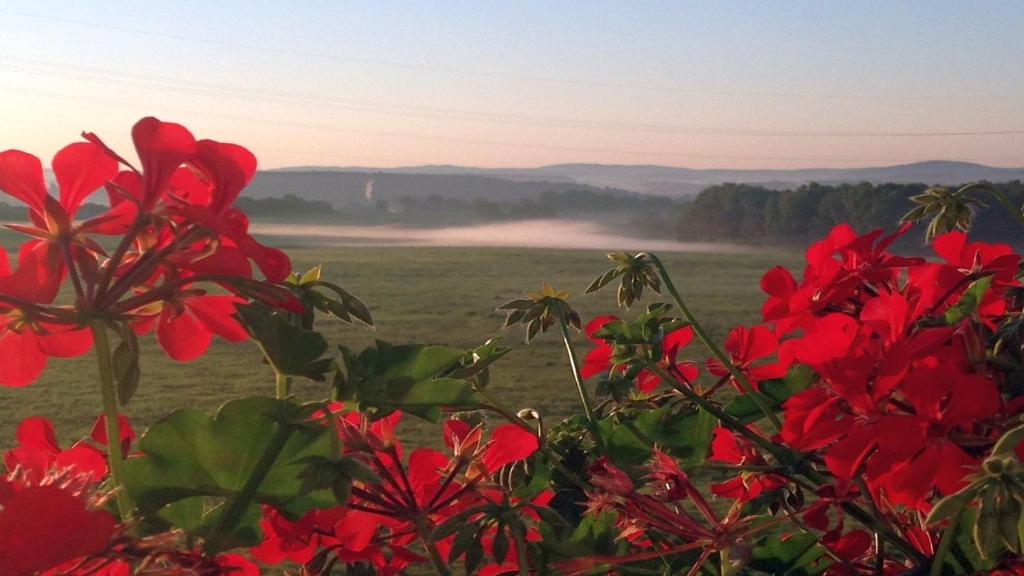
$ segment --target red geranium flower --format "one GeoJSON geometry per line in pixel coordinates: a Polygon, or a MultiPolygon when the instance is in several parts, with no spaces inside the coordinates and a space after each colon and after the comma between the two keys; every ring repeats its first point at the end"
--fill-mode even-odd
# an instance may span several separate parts
{"type": "Polygon", "coordinates": [[[92,509],[80,494],[73,493],[56,484],[42,485],[23,485],[0,478],[0,572],[6,576],[26,576],[44,571],[74,559],[101,552],[107,547],[118,523],[107,511],[92,509]]]}
{"type": "MultiPolygon", "coordinates": [[[[777,354],[779,350],[779,341],[773,331],[763,325],[750,328],[739,326],[730,331],[724,344],[733,364],[744,373],[753,388],[758,391],[760,381],[784,377],[793,359],[779,359],[774,362],[759,362],[777,354]]],[[[707,368],[709,373],[719,378],[729,376],[729,371],[715,358],[707,360],[707,368]]],[[[730,377],[733,386],[743,393],[742,387],[730,377]]]]}
{"type": "MultiPolygon", "coordinates": [[[[580,372],[582,377],[586,378],[605,373],[613,368],[612,358],[614,351],[614,345],[593,335],[608,323],[619,319],[614,316],[599,316],[590,321],[585,328],[585,334],[596,346],[588,352],[580,372]]],[[[687,382],[693,382],[699,375],[699,369],[693,361],[677,362],[678,352],[692,341],[694,331],[688,326],[682,326],[665,335],[662,344],[662,355],[661,364],[687,382]]],[[[642,370],[637,377],[637,388],[642,392],[649,393],[655,389],[661,378],[648,370],[642,370]]],[[[626,366],[619,366],[618,370],[625,371],[626,366]]]]}
{"type": "MultiPolygon", "coordinates": [[[[737,473],[736,477],[721,483],[711,484],[711,492],[717,495],[746,502],[757,497],[763,493],[786,486],[787,481],[785,477],[771,473],[742,471],[737,473]]],[[[738,437],[727,429],[720,427],[715,429],[711,449],[710,460],[738,465],[759,466],[766,466],[767,462],[744,438],[738,437]]]]}

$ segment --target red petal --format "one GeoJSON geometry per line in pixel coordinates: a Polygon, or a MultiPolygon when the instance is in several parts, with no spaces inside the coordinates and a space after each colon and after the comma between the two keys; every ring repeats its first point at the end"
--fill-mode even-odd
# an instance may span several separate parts
{"type": "Polygon", "coordinates": [[[454,450],[456,445],[461,445],[473,429],[469,423],[463,420],[452,419],[445,422],[443,426],[443,439],[448,448],[454,450]]]}
{"type": "Polygon", "coordinates": [[[611,315],[606,315],[602,316],[598,316],[592,319],[585,327],[584,332],[589,339],[593,340],[592,335],[607,323],[618,320],[618,317],[611,315]]]}
{"type": "MultiPolygon", "coordinates": [[[[118,421],[120,441],[122,445],[129,445],[136,439],[136,434],[128,418],[122,414],[118,414],[118,421]]],[[[105,415],[101,414],[97,419],[90,434],[91,439],[104,446],[107,446],[106,419],[105,415]]]]}
{"type": "Polygon", "coordinates": [[[872,543],[872,537],[866,532],[862,530],[854,530],[844,535],[828,547],[840,558],[849,562],[855,560],[867,552],[872,543]]]}
{"type": "Polygon", "coordinates": [[[440,480],[442,470],[449,464],[449,458],[439,451],[427,448],[420,448],[413,451],[410,455],[408,465],[408,479],[419,497],[425,493],[425,488],[436,483],[440,480]]]}
{"type": "Polygon", "coordinates": [[[67,326],[49,325],[43,326],[49,331],[37,336],[38,343],[40,350],[48,356],[64,358],[69,358],[84,355],[92,349],[93,343],[92,331],[88,329],[71,329],[67,326]]]}
{"type": "Polygon", "coordinates": [[[82,231],[98,234],[109,235],[125,234],[138,215],[138,208],[134,203],[122,201],[109,210],[100,215],[88,220],[81,225],[82,231]]]}
{"type": "Polygon", "coordinates": [[[4,366],[0,373],[0,385],[11,387],[22,387],[31,384],[38,377],[45,367],[47,362],[47,356],[40,350],[35,334],[28,329],[20,333],[8,329],[0,328],[0,366],[4,366]]]}
{"type": "Polygon", "coordinates": [[[957,265],[964,264],[970,265],[972,263],[967,263],[961,262],[963,250],[966,244],[967,235],[960,231],[953,231],[935,237],[932,243],[932,247],[938,255],[951,264],[957,265]]]}
{"type": "Polygon", "coordinates": [[[10,295],[37,303],[48,303],[53,301],[59,290],[64,271],[63,260],[55,245],[38,240],[31,240],[22,244],[19,250],[19,261],[17,270],[7,276],[0,277],[0,293],[10,295]]]}
{"type": "Polygon", "coordinates": [[[178,124],[163,122],[153,117],[142,118],[133,128],[132,137],[141,163],[143,174],[142,198],[143,207],[148,208],[152,207],[163,191],[164,187],[173,174],[195,151],[196,144],[193,136],[187,129],[178,124]]]}
{"type": "Polygon", "coordinates": [[[233,316],[236,312],[235,304],[244,304],[245,300],[235,296],[221,295],[201,296],[187,299],[186,306],[189,311],[206,329],[231,342],[239,342],[248,339],[248,333],[233,316]]]}
{"type": "Polygon", "coordinates": [[[364,550],[372,541],[380,525],[380,516],[356,510],[350,510],[343,519],[334,526],[334,536],[345,544],[346,549],[356,552],[364,550]]]}
{"type": "Polygon", "coordinates": [[[200,322],[186,310],[179,314],[175,314],[170,305],[165,305],[164,309],[159,318],[156,331],[158,342],[171,358],[181,361],[189,361],[199,357],[207,350],[214,335],[200,322]]]}
{"type": "Polygon", "coordinates": [[[107,546],[116,525],[114,517],[105,511],[89,511],[82,500],[54,485],[25,487],[5,503],[0,515],[0,573],[9,576],[23,576],[46,570],[64,562],[83,556],[100,552],[107,546]]]}
{"type": "Polygon", "coordinates": [[[19,446],[35,451],[47,454],[54,455],[61,450],[55,435],[52,423],[43,417],[30,417],[23,420],[17,427],[16,436],[19,446]]]}
{"type": "Polygon", "coordinates": [[[77,444],[55,456],[53,467],[57,470],[72,470],[76,473],[87,477],[90,482],[99,482],[106,476],[108,469],[106,455],[93,446],[85,444],[77,444]]]}
{"type": "Polygon", "coordinates": [[[105,185],[108,195],[110,206],[116,207],[123,203],[127,200],[126,196],[140,202],[142,198],[142,181],[140,175],[133,171],[120,171],[110,182],[105,185]]]}
{"type": "Polygon", "coordinates": [[[258,566],[240,554],[229,553],[220,555],[216,557],[216,561],[219,566],[225,569],[223,573],[233,576],[260,576],[260,570],[258,566]]]}
{"type": "Polygon", "coordinates": [[[41,213],[45,211],[45,198],[47,191],[41,162],[38,158],[30,154],[17,150],[8,150],[0,153],[0,190],[21,201],[31,208],[41,213]]]}
{"type": "Polygon", "coordinates": [[[248,278],[252,278],[252,267],[247,257],[235,246],[221,245],[213,254],[195,261],[189,265],[189,269],[196,274],[211,273],[221,274],[248,278]]]}
{"type": "Polygon", "coordinates": [[[724,427],[716,427],[714,431],[714,435],[711,446],[711,453],[710,460],[736,464],[742,463],[744,455],[740,448],[739,444],[732,432],[724,427]]]}
{"type": "Polygon", "coordinates": [[[584,360],[584,364],[581,368],[581,377],[587,378],[604,373],[610,369],[613,350],[612,346],[605,344],[601,344],[588,352],[584,360]]]}
{"type": "Polygon", "coordinates": [[[60,202],[69,217],[73,217],[84,200],[91,194],[103,186],[106,181],[115,177],[118,172],[118,161],[109,156],[103,148],[93,143],[80,142],[69,145],[57,152],[52,162],[52,166],[60,191],[60,202]]]}
{"type": "Polygon", "coordinates": [[[769,356],[777,351],[779,343],[778,339],[772,331],[768,327],[761,325],[757,325],[749,329],[746,345],[746,357],[751,361],[769,356]]]}
{"type": "Polygon", "coordinates": [[[495,428],[483,457],[485,468],[492,473],[508,463],[525,459],[534,453],[539,447],[539,442],[536,435],[515,424],[505,424],[495,428]]]}
{"type": "Polygon", "coordinates": [[[208,140],[202,140],[197,143],[196,155],[193,161],[208,177],[214,184],[213,198],[210,207],[213,212],[218,213],[232,206],[235,200],[243,188],[248,185],[256,171],[257,163],[255,156],[248,150],[240,146],[208,140]]]}

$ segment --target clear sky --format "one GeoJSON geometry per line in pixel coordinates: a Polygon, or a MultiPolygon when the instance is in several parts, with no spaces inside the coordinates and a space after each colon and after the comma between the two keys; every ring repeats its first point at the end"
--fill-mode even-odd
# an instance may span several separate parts
{"type": "Polygon", "coordinates": [[[125,147],[133,120],[149,114],[187,124],[199,136],[245,144],[257,153],[263,167],[310,164],[379,166],[452,164],[498,167],[583,162],[741,168],[886,165],[930,159],[968,160],[999,166],[1024,166],[1024,3],[1020,1],[751,1],[747,2],[497,1],[448,2],[346,1],[37,1],[0,4],[0,149],[17,147],[47,158],[85,128],[125,147]]]}

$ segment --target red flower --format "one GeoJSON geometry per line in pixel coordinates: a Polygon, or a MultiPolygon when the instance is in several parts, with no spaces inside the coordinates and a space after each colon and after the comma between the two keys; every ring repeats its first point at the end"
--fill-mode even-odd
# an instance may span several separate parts
{"type": "Polygon", "coordinates": [[[4,454],[4,463],[9,473],[18,470],[32,483],[41,483],[51,472],[58,475],[69,474],[93,483],[101,481],[107,475],[107,465],[104,453],[87,443],[79,442],[65,450],[59,446],[52,424],[43,417],[32,417],[24,419],[19,425],[16,434],[18,445],[4,454]]]}
{"type": "MultiPolygon", "coordinates": [[[[779,340],[769,327],[761,326],[748,327],[738,326],[729,333],[724,344],[733,364],[744,373],[753,388],[758,391],[760,381],[784,377],[793,359],[780,359],[774,362],[758,362],[778,353],[779,349],[779,340]]],[[[708,359],[707,364],[708,372],[717,377],[729,376],[729,371],[716,359],[708,359]]],[[[743,391],[738,382],[731,382],[738,390],[743,391]]]]}
{"type": "Polygon", "coordinates": [[[163,302],[156,328],[157,341],[172,359],[183,361],[190,361],[203,355],[210,345],[215,334],[231,342],[240,342],[248,339],[248,334],[242,325],[234,317],[236,310],[235,305],[246,302],[242,298],[226,295],[201,295],[183,296],[163,302]]]}
{"type": "MultiPolygon", "coordinates": [[[[616,316],[599,316],[590,321],[585,328],[585,334],[596,346],[587,353],[581,371],[581,376],[586,378],[605,373],[613,368],[614,345],[593,335],[607,323],[618,320],[616,316]]],[[[677,362],[678,351],[690,343],[693,337],[693,330],[688,326],[683,326],[665,335],[662,345],[662,355],[661,364],[686,382],[694,381],[699,376],[699,370],[696,364],[690,361],[677,362]]],[[[660,381],[660,377],[648,370],[642,370],[637,377],[637,386],[640,391],[646,393],[652,392],[660,381]]],[[[626,366],[621,366],[616,369],[624,371],[626,366]]]]}
{"type": "Polygon", "coordinates": [[[5,366],[0,372],[0,386],[19,387],[30,385],[44,370],[49,357],[76,357],[86,353],[93,347],[92,335],[88,329],[77,329],[68,326],[38,321],[34,322],[25,317],[25,311],[12,311],[0,317],[0,365],[5,366]]]}
{"type": "MultiPolygon", "coordinates": [[[[787,484],[786,478],[780,475],[771,473],[740,471],[736,477],[721,483],[711,485],[711,492],[723,497],[736,499],[745,502],[757,497],[765,492],[778,489],[787,484]]],[[[767,462],[748,441],[735,435],[727,429],[720,427],[715,429],[712,443],[710,460],[738,465],[757,466],[766,466],[767,462]]]]}
{"type": "Polygon", "coordinates": [[[106,548],[116,527],[115,517],[103,510],[91,510],[81,496],[67,491],[58,485],[33,485],[21,486],[14,482],[0,479],[0,572],[6,576],[28,576],[80,557],[101,552],[106,548]]]}

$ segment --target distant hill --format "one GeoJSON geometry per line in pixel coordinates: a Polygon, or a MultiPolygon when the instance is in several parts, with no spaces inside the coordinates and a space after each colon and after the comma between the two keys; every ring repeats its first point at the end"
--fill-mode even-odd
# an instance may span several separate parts
{"type": "Polygon", "coordinates": [[[332,180],[327,174],[347,174],[345,182],[355,182],[369,174],[375,174],[381,183],[383,175],[412,177],[417,182],[395,180],[394,185],[428,186],[433,190],[443,190],[446,182],[462,190],[475,190],[478,195],[483,193],[481,186],[495,186],[495,194],[502,198],[516,198],[515,194],[530,194],[539,189],[559,191],[558,185],[570,186],[574,184],[675,197],[693,196],[708,187],[728,182],[754,184],[776,189],[792,188],[810,182],[833,184],[868,182],[873,183],[916,183],[952,185],[979,180],[1002,182],[1024,179],[1024,168],[997,168],[973,163],[950,161],[928,161],[917,163],[884,167],[771,170],[694,169],[649,165],[560,164],[535,168],[494,169],[440,165],[403,167],[388,169],[357,167],[294,167],[265,172],[260,176],[272,174],[316,174],[326,182],[332,180]],[[445,176],[474,178],[477,180],[433,180],[445,176]],[[495,180],[516,183],[520,185],[498,184],[495,180]]]}
{"type": "Polygon", "coordinates": [[[393,171],[365,171],[296,169],[259,172],[245,192],[246,196],[253,198],[281,197],[289,193],[311,201],[327,201],[338,207],[347,205],[386,202],[394,203],[404,199],[425,200],[433,197],[477,201],[511,202],[536,198],[547,192],[558,193],[583,190],[628,197],[638,193],[625,190],[592,186],[565,179],[561,181],[521,180],[471,174],[450,174],[408,173],[393,171]]]}

